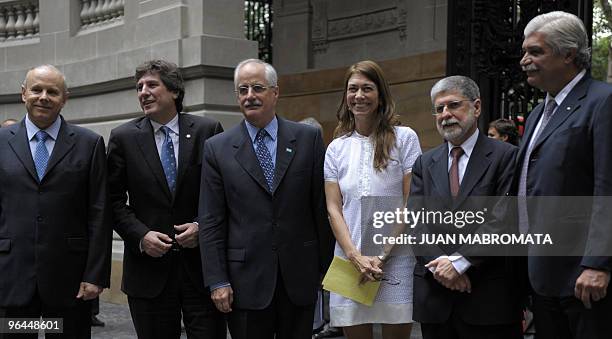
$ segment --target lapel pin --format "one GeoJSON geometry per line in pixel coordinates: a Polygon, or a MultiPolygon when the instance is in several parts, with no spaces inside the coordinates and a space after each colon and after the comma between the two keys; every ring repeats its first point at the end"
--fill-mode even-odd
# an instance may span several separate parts
{"type": "Polygon", "coordinates": [[[186,134],[186,138],[189,139],[191,138],[191,135],[190,134],[186,134]]]}
{"type": "Polygon", "coordinates": [[[286,152],[291,153],[292,153],[292,149],[288,148],[286,148],[286,152]]]}
{"type": "Polygon", "coordinates": [[[565,109],[569,111],[570,109],[571,111],[571,107],[569,106],[565,109]]]}

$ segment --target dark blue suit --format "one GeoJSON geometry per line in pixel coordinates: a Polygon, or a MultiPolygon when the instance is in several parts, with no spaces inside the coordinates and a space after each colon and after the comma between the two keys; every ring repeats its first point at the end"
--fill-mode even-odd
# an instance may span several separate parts
{"type": "MultiPolygon", "coordinates": [[[[414,273],[414,320],[421,322],[424,338],[453,338],[457,336],[475,338],[520,338],[521,302],[520,296],[521,290],[517,283],[516,264],[512,258],[500,257],[469,257],[458,244],[450,244],[439,248],[415,249],[417,253],[417,262],[414,273]],[[436,280],[425,264],[441,255],[450,255],[455,252],[465,255],[472,265],[465,273],[471,281],[472,289],[470,294],[450,290],[436,280]],[[423,251],[426,255],[420,256],[419,251],[423,251]]],[[[445,143],[421,155],[413,167],[409,204],[410,209],[420,209],[412,204],[416,202],[429,210],[475,210],[473,204],[475,200],[468,197],[496,197],[505,196],[510,190],[517,148],[509,144],[498,141],[479,134],[465,171],[457,198],[452,200],[449,185],[448,154],[448,145],[445,143]]],[[[427,232],[441,233],[452,232],[447,225],[417,225],[416,229],[428,228],[427,232]]]]}
{"type": "Polygon", "coordinates": [[[60,116],[61,126],[43,178],[39,180],[32,157],[24,119],[21,123],[0,129],[0,273],[0,307],[7,307],[7,317],[32,317],[42,314],[46,317],[66,317],[66,337],[87,337],[89,333],[90,306],[76,298],[81,282],[88,282],[103,287],[110,285],[111,235],[109,208],[107,203],[105,150],[103,138],[89,130],[66,123],[60,116]],[[79,323],[75,329],[68,329],[69,317],[79,323]]]}
{"type": "MultiPolygon", "coordinates": [[[[534,291],[538,295],[565,299],[575,305],[574,314],[584,311],[582,303],[573,297],[576,280],[584,268],[612,271],[612,257],[604,255],[602,248],[612,249],[612,207],[598,200],[596,196],[612,196],[612,86],[592,79],[586,74],[576,85],[560,105],[536,141],[530,156],[526,187],[527,197],[550,196],[544,201],[529,202],[528,211],[530,232],[553,231],[549,226],[565,230],[565,234],[560,233],[559,241],[570,250],[577,244],[583,247],[578,255],[553,257],[531,255],[528,259],[529,280],[534,291]],[[593,204],[586,209],[573,202],[579,201],[555,197],[594,196],[593,204]]],[[[543,111],[544,104],[539,104],[527,119],[525,133],[517,161],[518,168],[514,186],[518,187],[518,180],[528,145],[543,111]]],[[[612,312],[611,291],[608,285],[608,296],[601,301],[594,303],[594,311],[588,313],[606,315],[599,320],[594,320],[598,327],[610,323],[612,312]]],[[[579,330],[585,337],[589,337],[589,333],[579,330]]],[[[598,328],[589,328],[594,332],[598,328]]]]}
{"type": "Polygon", "coordinates": [[[237,324],[237,311],[248,311],[276,309],[273,313],[281,318],[264,317],[254,324],[251,317],[248,322],[260,329],[259,333],[270,333],[264,328],[272,328],[280,323],[285,329],[277,329],[278,333],[288,332],[297,337],[311,337],[313,311],[321,276],[331,261],[333,242],[324,204],[323,179],[323,167],[324,149],[319,129],[279,118],[275,170],[272,187],[270,191],[254,149],[244,121],[227,131],[211,138],[206,143],[204,153],[200,207],[200,242],[205,284],[209,286],[230,281],[233,291],[233,311],[230,315],[230,330],[233,337],[240,338],[257,335],[257,331],[237,324]],[[296,309],[310,309],[304,315],[304,325],[283,321],[282,317],[295,313],[296,309]]]}

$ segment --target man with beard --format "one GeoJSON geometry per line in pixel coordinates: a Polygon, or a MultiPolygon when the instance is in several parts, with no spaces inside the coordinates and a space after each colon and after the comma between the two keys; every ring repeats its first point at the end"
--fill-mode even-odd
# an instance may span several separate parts
{"type": "Polygon", "coordinates": [[[588,36],[582,21],[573,14],[562,12],[551,12],[534,17],[525,27],[523,47],[524,55],[520,63],[527,76],[528,83],[546,93],[546,99],[529,114],[521,147],[517,158],[517,174],[514,186],[519,197],[519,225],[521,230],[532,233],[553,232],[555,245],[565,248],[563,253],[554,253],[555,257],[543,256],[536,252],[543,248],[531,246],[528,261],[528,274],[533,292],[534,316],[538,338],[609,338],[612,331],[612,299],[609,295],[612,260],[610,253],[612,241],[611,225],[612,213],[607,196],[612,196],[612,86],[592,79],[589,74],[590,54],[588,36]],[[592,197],[592,203],[583,204],[577,203],[587,199],[578,197],[592,197]],[[531,197],[528,205],[523,197],[531,197]]]}
{"type": "MultiPolygon", "coordinates": [[[[425,208],[443,208],[454,211],[469,210],[470,201],[467,197],[480,196],[498,197],[506,195],[511,185],[516,148],[510,144],[489,138],[478,130],[477,121],[481,111],[480,93],[476,83],[467,76],[451,76],[438,81],[431,90],[433,113],[439,133],[447,142],[421,155],[416,161],[413,168],[410,196],[411,201],[423,201],[425,208]],[[436,201],[435,206],[430,201],[436,201]]],[[[418,252],[414,276],[414,320],[421,322],[423,338],[521,338],[521,308],[512,267],[509,258],[464,256],[458,243],[418,252]]],[[[416,225],[440,232],[453,232],[452,225],[416,225]]]]}

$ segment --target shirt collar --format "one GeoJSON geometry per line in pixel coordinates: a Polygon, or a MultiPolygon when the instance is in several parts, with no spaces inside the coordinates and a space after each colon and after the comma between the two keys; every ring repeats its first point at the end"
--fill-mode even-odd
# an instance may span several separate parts
{"type": "Polygon", "coordinates": [[[547,93],[546,98],[545,105],[548,104],[548,103],[550,99],[554,99],[557,105],[558,106],[562,105],[561,104],[567,96],[579,81],[585,76],[586,72],[584,69],[576,75],[557,95],[558,96],[553,97],[550,93],[547,93]]]}
{"type": "MultiPolygon", "coordinates": [[[[275,141],[277,137],[278,129],[278,121],[276,117],[275,115],[274,117],[267,126],[263,127],[268,133],[273,141],[275,141]]],[[[254,142],[257,134],[259,130],[259,128],[255,126],[250,123],[245,119],[245,124],[250,137],[252,142],[254,142]]]]}
{"type": "Polygon", "coordinates": [[[179,130],[178,125],[179,114],[176,114],[174,118],[170,120],[167,124],[163,125],[151,119],[150,119],[154,132],[158,132],[162,126],[165,126],[169,128],[173,133],[177,135],[179,134],[179,130]]]}
{"type": "MultiPolygon", "coordinates": [[[[61,119],[58,114],[58,116],[56,119],[49,127],[43,130],[54,140],[57,140],[57,136],[58,136],[61,125],[61,119]]],[[[28,140],[32,140],[38,131],[42,130],[36,126],[29,118],[28,114],[26,114],[25,123],[26,128],[27,132],[28,140]]]]}
{"type": "MultiPolygon", "coordinates": [[[[474,148],[478,138],[479,133],[479,129],[477,128],[471,136],[466,140],[460,146],[463,150],[466,156],[469,158],[474,148]]],[[[448,148],[448,152],[449,156],[452,149],[452,148],[457,147],[448,142],[447,141],[448,148]]]]}

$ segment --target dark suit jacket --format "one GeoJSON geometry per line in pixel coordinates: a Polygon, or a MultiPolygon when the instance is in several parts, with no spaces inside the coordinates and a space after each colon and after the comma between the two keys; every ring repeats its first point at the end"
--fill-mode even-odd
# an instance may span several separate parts
{"type": "Polygon", "coordinates": [[[74,305],[81,281],[108,288],[110,282],[111,234],[107,202],[105,149],[103,138],[89,130],[66,123],[62,118],[60,130],[48,163],[45,176],[39,181],[31,153],[24,119],[21,123],[0,129],[0,270],[2,276],[0,284],[0,307],[17,307],[27,305],[32,299],[37,288],[42,302],[53,307],[70,307],[74,305]]]}
{"type": "MultiPolygon", "coordinates": [[[[413,294],[414,320],[426,323],[440,323],[448,320],[452,312],[456,312],[466,323],[478,325],[488,325],[518,322],[521,318],[519,292],[516,283],[514,263],[507,257],[466,257],[473,265],[465,272],[471,281],[472,289],[471,294],[456,292],[446,288],[434,279],[433,275],[424,265],[439,255],[423,257],[418,255],[414,273],[414,290],[413,294]]],[[[467,197],[486,196],[496,197],[505,196],[509,191],[514,168],[514,162],[517,148],[509,144],[488,138],[484,134],[479,134],[464,175],[457,199],[452,201],[449,187],[448,164],[448,147],[445,143],[421,155],[416,161],[413,167],[410,196],[411,200],[427,197],[425,201],[449,201],[448,210],[462,210],[468,202],[467,197]]],[[[457,251],[462,255],[462,249],[451,246],[441,250],[440,255],[449,255],[457,251]]]]}
{"type": "Polygon", "coordinates": [[[204,140],[222,131],[221,124],[208,118],[185,114],[179,114],[179,147],[177,183],[174,196],[169,190],[156,146],[152,126],[149,118],[141,117],[126,123],[112,130],[109,142],[108,158],[109,188],[114,214],[114,227],[124,241],[125,246],[123,265],[122,290],[131,297],[151,298],[160,294],[169,278],[170,265],[187,265],[187,269],[194,284],[204,289],[199,252],[198,248],[184,248],[179,252],[180,262],[175,259],[177,256],[168,253],[160,258],[154,258],[140,251],[139,245],[141,240],[148,231],[157,231],[171,236],[175,234],[173,225],[196,221],[198,205],[201,167],[204,140]]]}
{"type": "Polygon", "coordinates": [[[333,238],[328,222],[324,203],[323,180],[323,168],[324,150],[320,131],[313,127],[288,121],[278,117],[278,131],[276,161],[272,194],[268,189],[264,175],[253,148],[244,121],[228,131],[210,139],[205,146],[200,207],[200,244],[206,285],[210,286],[222,282],[230,282],[234,292],[234,307],[242,309],[264,309],[272,300],[277,280],[281,275],[290,300],[296,305],[310,305],[315,303],[321,275],[325,271],[331,259],[333,247],[333,238]]]}
{"type": "MultiPolygon", "coordinates": [[[[527,181],[527,196],[612,196],[612,86],[592,79],[587,74],[573,89],[556,111],[536,142],[530,157],[527,181]]],[[[612,271],[612,257],[608,256],[612,247],[612,234],[610,225],[612,210],[609,202],[597,200],[586,210],[577,204],[578,199],[546,198],[548,200],[530,202],[528,208],[530,232],[537,232],[547,225],[556,225],[567,230],[567,245],[582,243],[585,255],[556,257],[529,256],[529,274],[532,287],[539,294],[551,296],[573,296],[576,279],[585,267],[612,271]]],[[[517,173],[513,187],[517,190],[520,173],[527,147],[542,113],[544,104],[539,104],[527,118],[525,133],[517,159],[517,173]]]]}

